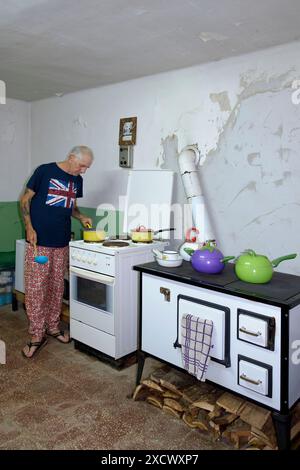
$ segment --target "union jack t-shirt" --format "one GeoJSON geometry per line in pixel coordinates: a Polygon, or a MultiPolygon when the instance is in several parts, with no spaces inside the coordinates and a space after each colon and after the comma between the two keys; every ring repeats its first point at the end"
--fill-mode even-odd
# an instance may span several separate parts
{"type": "Polygon", "coordinates": [[[38,245],[50,247],[62,247],[67,246],[70,240],[71,232],[71,217],[73,208],[77,198],[82,197],[82,177],[70,175],[64,171],[55,163],[50,163],[39,166],[35,171],[27,183],[27,187],[35,192],[31,202],[30,209],[31,221],[34,229],[36,230],[38,239],[38,245]]]}
{"type": "Polygon", "coordinates": [[[68,209],[73,207],[76,198],[77,188],[76,184],[72,181],[67,181],[50,178],[48,193],[47,197],[46,204],[52,206],[63,207],[68,209]]]}

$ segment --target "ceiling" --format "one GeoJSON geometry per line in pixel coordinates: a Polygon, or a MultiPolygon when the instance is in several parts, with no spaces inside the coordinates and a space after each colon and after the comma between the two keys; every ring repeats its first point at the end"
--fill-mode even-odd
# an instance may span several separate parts
{"type": "Polygon", "coordinates": [[[175,69],[217,60],[289,42],[300,40],[300,0],[79,0],[0,0],[0,79],[6,81],[7,97],[31,101],[88,88],[96,87],[175,69]]]}

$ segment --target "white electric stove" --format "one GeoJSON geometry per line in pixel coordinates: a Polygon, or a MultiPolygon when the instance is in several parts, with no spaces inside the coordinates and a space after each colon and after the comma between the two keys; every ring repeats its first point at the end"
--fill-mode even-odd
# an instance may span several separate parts
{"type": "MultiPolygon", "coordinates": [[[[135,243],[130,240],[106,240],[102,243],[88,243],[81,240],[70,242],[70,333],[75,342],[75,346],[84,345],[92,349],[88,352],[97,351],[116,360],[136,351],[138,346],[138,286],[137,273],[131,268],[135,265],[155,260],[152,249],[162,250],[169,244],[168,240],[155,240],[151,243],[135,243]]],[[[144,178],[144,188],[147,181],[150,185],[157,181],[158,173],[161,179],[165,173],[164,191],[161,204],[171,204],[171,200],[173,184],[173,173],[168,171],[142,171],[136,172],[130,172],[127,193],[127,201],[133,202],[134,194],[138,194],[137,204],[143,204],[143,193],[134,191],[144,178]]],[[[148,225],[142,218],[139,224],[150,226],[155,230],[170,226],[170,213],[165,213],[160,226],[156,224],[148,225]]],[[[130,211],[129,204],[125,209],[125,215],[124,220],[127,225],[125,232],[129,233],[130,227],[128,215],[130,211]]],[[[143,206],[149,205],[149,198],[143,206]]],[[[169,232],[164,232],[164,236],[169,236],[169,232]]],[[[158,198],[157,193],[154,198],[158,198]]]]}

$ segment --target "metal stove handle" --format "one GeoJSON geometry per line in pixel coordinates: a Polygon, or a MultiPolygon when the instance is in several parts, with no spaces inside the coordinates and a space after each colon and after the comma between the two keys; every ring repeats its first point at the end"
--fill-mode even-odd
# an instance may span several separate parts
{"type": "Polygon", "coordinates": [[[262,335],[261,331],[255,332],[248,330],[243,326],[239,328],[239,331],[245,334],[246,334],[257,337],[262,335]]]}
{"type": "Polygon", "coordinates": [[[101,283],[109,285],[113,285],[114,283],[114,278],[101,274],[92,272],[80,268],[72,267],[74,266],[70,267],[70,272],[75,274],[83,278],[97,282],[101,282],[101,283]]]}
{"type": "Polygon", "coordinates": [[[254,380],[248,377],[243,373],[240,375],[240,379],[241,379],[255,385],[259,385],[263,382],[260,380],[254,380]]]}

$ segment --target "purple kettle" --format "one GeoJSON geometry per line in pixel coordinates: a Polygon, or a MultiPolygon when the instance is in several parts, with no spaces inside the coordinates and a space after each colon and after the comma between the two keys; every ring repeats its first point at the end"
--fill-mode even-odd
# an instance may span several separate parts
{"type": "Polygon", "coordinates": [[[194,269],[200,273],[213,274],[217,274],[222,272],[225,266],[225,263],[235,258],[234,256],[224,257],[221,251],[216,248],[216,244],[215,240],[207,240],[200,249],[194,250],[187,248],[185,249],[187,253],[191,256],[191,263],[194,269]]]}

